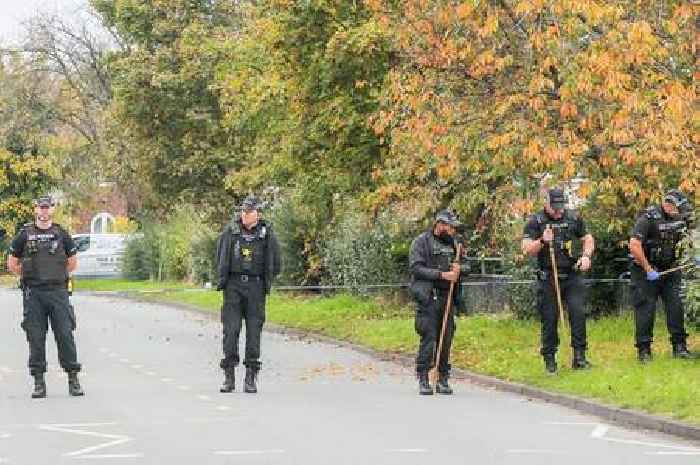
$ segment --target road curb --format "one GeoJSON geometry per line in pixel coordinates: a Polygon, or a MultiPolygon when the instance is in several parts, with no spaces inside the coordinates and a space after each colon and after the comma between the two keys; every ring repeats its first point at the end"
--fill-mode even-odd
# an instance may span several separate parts
{"type": "MultiPolygon", "coordinates": [[[[473,384],[562,406],[587,414],[598,417],[612,424],[663,433],[700,443],[700,427],[629,409],[624,409],[603,404],[587,399],[571,395],[547,391],[534,387],[472,372],[464,369],[454,368],[452,371],[455,378],[466,380],[473,384]]],[[[383,361],[394,362],[406,367],[414,368],[415,359],[407,354],[378,351],[352,342],[338,339],[312,331],[266,323],[265,330],[276,334],[317,341],[350,349],[383,361]]],[[[87,291],[80,294],[85,295],[122,298],[145,303],[154,303],[208,315],[218,320],[218,314],[189,304],[140,298],[132,294],[120,292],[108,293],[87,291]]]]}
{"type": "MultiPolygon", "coordinates": [[[[534,387],[472,372],[468,370],[453,367],[452,371],[454,377],[468,381],[473,384],[519,395],[559,405],[601,418],[612,424],[663,433],[690,440],[700,442],[700,427],[695,426],[634,410],[618,408],[575,396],[547,391],[534,387]]],[[[266,325],[266,329],[275,333],[313,339],[323,342],[349,348],[381,360],[394,362],[413,369],[415,362],[414,358],[408,355],[378,351],[348,341],[338,340],[328,336],[295,328],[290,328],[273,325],[266,325]]]]}

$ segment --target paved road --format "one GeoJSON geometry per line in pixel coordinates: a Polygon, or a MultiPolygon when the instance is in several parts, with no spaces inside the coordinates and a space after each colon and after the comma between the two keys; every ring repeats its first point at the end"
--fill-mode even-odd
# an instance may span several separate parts
{"type": "Polygon", "coordinates": [[[456,381],[454,397],[419,397],[409,370],[344,348],[265,333],[263,341],[264,363],[259,394],[218,394],[220,330],[218,321],[204,314],[105,297],[75,296],[79,322],[78,340],[86,398],[68,397],[65,376],[57,367],[53,340],[49,346],[48,399],[30,400],[31,380],[26,373],[26,345],[20,327],[20,296],[16,291],[0,290],[0,344],[0,464],[33,465],[89,463],[128,464],[204,464],[405,465],[432,463],[457,464],[583,464],[686,465],[700,463],[700,446],[664,436],[621,429],[566,409],[456,381]]]}

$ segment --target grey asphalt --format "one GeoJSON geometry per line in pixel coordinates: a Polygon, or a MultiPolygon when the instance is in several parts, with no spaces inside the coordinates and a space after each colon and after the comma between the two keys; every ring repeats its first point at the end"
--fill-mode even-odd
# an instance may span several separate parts
{"type": "Polygon", "coordinates": [[[21,301],[18,291],[0,289],[0,464],[33,465],[89,463],[128,464],[299,464],[310,465],[349,464],[489,464],[682,465],[700,463],[700,445],[658,434],[622,429],[567,409],[456,381],[454,396],[418,397],[411,370],[342,347],[271,333],[263,334],[263,366],[258,395],[243,394],[238,385],[235,394],[219,394],[220,325],[215,317],[156,304],[139,303],[118,298],[81,295],[73,297],[78,316],[77,342],[83,371],[84,399],[68,397],[65,376],[57,366],[55,344],[49,337],[48,399],[30,399],[31,382],[26,369],[27,346],[20,325],[21,301]]]}

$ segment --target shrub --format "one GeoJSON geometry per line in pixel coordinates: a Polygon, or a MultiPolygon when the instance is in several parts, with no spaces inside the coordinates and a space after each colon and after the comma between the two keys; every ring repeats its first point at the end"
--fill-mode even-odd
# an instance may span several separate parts
{"type": "Polygon", "coordinates": [[[349,209],[335,226],[329,238],[322,244],[322,253],[326,279],[329,284],[348,286],[355,291],[365,291],[364,286],[368,284],[391,284],[404,282],[407,278],[408,266],[407,254],[409,241],[405,234],[408,228],[404,221],[395,219],[387,215],[372,222],[354,209],[349,209]]]}
{"type": "Polygon", "coordinates": [[[280,245],[282,271],[276,282],[283,284],[296,285],[303,284],[315,284],[319,282],[322,271],[319,246],[330,221],[330,213],[327,202],[311,193],[298,191],[293,191],[276,202],[269,214],[273,229],[280,245]]]}
{"type": "Polygon", "coordinates": [[[146,242],[141,232],[133,236],[128,239],[123,257],[121,271],[124,278],[131,280],[144,280],[149,279],[151,275],[150,262],[147,251],[146,242]]]}
{"type": "Polygon", "coordinates": [[[192,238],[191,247],[192,279],[198,283],[214,283],[218,280],[216,265],[216,245],[218,237],[218,233],[206,227],[203,227],[196,231],[192,238]]]}
{"type": "Polygon", "coordinates": [[[128,243],[125,253],[122,271],[125,277],[131,279],[172,280],[194,279],[198,280],[206,275],[207,281],[211,279],[213,266],[216,235],[204,222],[200,215],[190,206],[177,208],[168,223],[149,222],[144,223],[139,234],[135,235],[128,243]]]}

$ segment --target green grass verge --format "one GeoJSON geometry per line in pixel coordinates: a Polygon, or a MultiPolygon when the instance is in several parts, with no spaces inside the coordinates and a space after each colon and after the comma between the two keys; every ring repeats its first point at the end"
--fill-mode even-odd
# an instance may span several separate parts
{"type": "MultiPolygon", "coordinates": [[[[657,319],[655,353],[655,361],[643,367],[636,362],[636,352],[633,346],[633,321],[631,315],[601,319],[588,324],[590,360],[596,365],[593,370],[579,373],[568,368],[570,353],[568,346],[559,352],[560,374],[554,377],[545,375],[539,352],[539,322],[516,320],[508,316],[477,315],[459,319],[452,354],[453,365],[508,380],[534,385],[548,390],[572,394],[627,408],[633,408],[700,425],[700,359],[689,361],[675,360],[670,357],[667,331],[662,318],[657,319]]],[[[380,350],[414,354],[418,341],[414,328],[412,310],[382,303],[375,300],[347,295],[328,297],[312,297],[273,293],[268,302],[267,320],[278,325],[315,331],[336,338],[347,340],[380,350]]],[[[158,300],[189,304],[208,311],[219,312],[222,296],[217,292],[166,292],[151,297],[158,300]]],[[[692,332],[689,341],[690,347],[700,352],[700,333],[692,332]]]]}
{"type": "Polygon", "coordinates": [[[8,288],[17,287],[18,281],[18,280],[14,275],[8,274],[1,274],[0,277],[0,287],[8,288]]]}
{"type": "Polygon", "coordinates": [[[140,291],[190,288],[195,286],[189,286],[180,282],[159,282],[144,280],[146,281],[132,281],[121,279],[81,279],[79,278],[75,280],[75,291],[140,291]]]}

